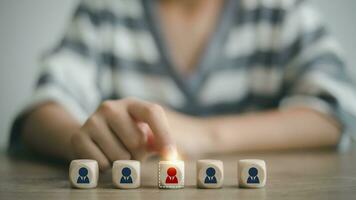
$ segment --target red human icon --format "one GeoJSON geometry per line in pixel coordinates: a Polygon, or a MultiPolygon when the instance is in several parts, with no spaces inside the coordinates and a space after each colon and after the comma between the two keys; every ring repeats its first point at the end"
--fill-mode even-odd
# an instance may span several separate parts
{"type": "Polygon", "coordinates": [[[176,176],[177,171],[176,170],[175,168],[171,167],[169,168],[168,168],[167,172],[168,176],[166,178],[166,184],[178,184],[178,180],[176,176]]]}

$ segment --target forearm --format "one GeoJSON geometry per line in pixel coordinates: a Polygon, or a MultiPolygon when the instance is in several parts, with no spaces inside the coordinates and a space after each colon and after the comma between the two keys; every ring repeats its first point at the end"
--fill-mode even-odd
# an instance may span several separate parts
{"type": "Polygon", "coordinates": [[[70,141],[72,134],[77,130],[79,130],[80,126],[78,122],[67,112],[60,106],[56,104],[52,103],[48,103],[39,107],[30,113],[25,122],[24,127],[22,133],[22,139],[25,145],[31,149],[35,151],[44,155],[53,156],[58,158],[67,159],[71,159],[72,155],[70,141]]]}
{"type": "Polygon", "coordinates": [[[340,127],[338,123],[330,117],[307,108],[294,109],[282,111],[273,111],[237,116],[213,117],[206,120],[206,125],[210,127],[208,134],[211,142],[211,151],[216,152],[241,151],[273,150],[284,149],[307,148],[333,146],[337,144],[340,134],[340,127]]]}

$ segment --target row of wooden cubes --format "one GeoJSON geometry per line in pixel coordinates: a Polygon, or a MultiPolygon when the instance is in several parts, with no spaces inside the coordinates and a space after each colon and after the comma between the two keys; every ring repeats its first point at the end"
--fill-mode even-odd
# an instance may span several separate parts
{"type": "MultiPolygon", "coordinates": [[[[266,170],[266,165],[263,160],[251,159],[238,160],[238,182],[240,187],[253,188],[265,187],[267,175],[266,170]]],[[[70,165],[69,172],[69,178],[72,186],[78,188],[96,188],[99,176],[98,163],[94,160],[81,160],[73,160],[70,165]]],[[[117,188],[124,189],[136,188],[140,187],[140,162],[133,160],[118,160],[113,163],[112,178],[113,183],[117,188]]],[[[224,181],[224,177],[223,162],[219,160],[198,160],[196,165],[197,171],[197,187],[202,188],[221,188],[224,181]]],[[[158,168],[158,187],[166,189],[176,189],[184,187],[184,161],[160,161],[158,168]]]]}

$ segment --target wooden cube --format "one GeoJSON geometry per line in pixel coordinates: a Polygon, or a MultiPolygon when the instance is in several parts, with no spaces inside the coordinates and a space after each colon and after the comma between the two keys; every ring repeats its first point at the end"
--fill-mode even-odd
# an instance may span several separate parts
{"type": "Polygon", "coordinates": [[[112,180],[114,184],[117,188],[123,189],[127,189],[136,188],[140,187],[140,163],[139,161],[131,160],[118,160],[113,163],[112,176],[112,180]]]}
{"type": "Polygon", "coordinates": [[[223,184],[224,177],[223,168],[223,162],[219,160],[198,160],[196,165],[197,171],[197,186],[200,188],[221,188],[223,184]]]}
{"type": "Polygon", "coordinates": [[[267,174],[266,169],[266,165],[265,161],[256,159],[245,159],[243,160],[239,160],[238,163],[238,179],[239,185],[240,187],[251,188],[260,188],[265,186],[266,182],[267,174]]]}
{"type": "Polygon", "coordinates": [[[85,189],[88,188],[95,188],[97,185],[99,174],[99,169],[98,164],[96,160],[82,159],[77,159],[79,160],[75,160],[71,161],[69,169],[69,179],[72,186],[72,187],[85,189]]]}
{"type": "Polygon", "coordinates": [[[158,184],[159,188],[164,189],[175,189],[184,188],[184,162],[182,161],[161,161],[159,162],[158,171],[158,184]]]}

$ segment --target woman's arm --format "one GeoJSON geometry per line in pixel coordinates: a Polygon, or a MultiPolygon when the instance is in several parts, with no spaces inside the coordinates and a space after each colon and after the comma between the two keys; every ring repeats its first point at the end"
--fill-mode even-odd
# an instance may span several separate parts
{"type": "Polygon", "coordinates": [[[29,114],[26,118],[23,128],[22,133],[22,139],[25,145],[35,151],[41,154],[67,160],[73,159],[73,155],[70,141],[73,134],[80,129],[80,124],[67,112],[60,106],[54,103],[48,103],[40,106],[29,114]]]}
{"type": "Polygon", "coordinates": [[[328,116],[308,108],[294,108],[294,109],[270,111],[241,115],[237,115],[203,118],[194,118],[170,112],[168,116],[170,120],[172,127],[178,146],[189,153],[212,153],[223,152],[246,151],[292,149],[313,148],[318,147],[335,146],[339,140],[341,127],[335,120],[328,116]]]}
{"type": "MultiPolygon", "coordinates": [[[[341,127],[335,120],[328,116],[307,108],[297,108],[295,109],[270,111],[266,112],[237,115],[203,118],[199,118],[183,115],[166,109],[167,118],[170,126],[171,132],[180,150],[188,154],[213,153],[219,153],[239,151],[248,151],[269,150],[313,148],[318,147],[333,146],[337,144],[340,134],[341,127]]],[[[72,116],[59,106],[53,103],[49,103],[39,107],[31,113],[25,123],[23,131],[23,139],[25,144],[41,154],[53,156],[64,159],[73,159],[75,155],[75,149],[73,146],[72,136],[76,133],[80,133],[81,129],[80,125],[72,116]]],[[[90,156],[96,158],[101,156],[95,155],[90,156]]]]}

